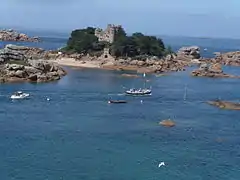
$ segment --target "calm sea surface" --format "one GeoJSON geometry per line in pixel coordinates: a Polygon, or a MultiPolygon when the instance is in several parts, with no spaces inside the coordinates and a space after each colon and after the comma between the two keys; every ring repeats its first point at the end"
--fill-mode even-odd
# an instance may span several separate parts
{"type": "MultiPolygon", "coordinates": [[[[69,74],[60,81],[43,84],[0,84],[0,180],[7,180],[99,180],[199,180],[239,180],[240,176],[240,113],[236,111],[220,110],[205,103],[205,101],[219,98],[238,101],[240,97],[240,84],[238,79],[225,79],[193,78],[189,76],[191,68],[184,72],[172,73],[162,77],[148,76],[149,81],[147,85],[152,87],[153,93],[152,97],[127,97],[122,94],[126,88],[141,87],[144,81],[140,78],[135,79],[122,77],[120,72],[97,70],[66,68],[69,74]],[[31,94],[31,98],[23,101],[11,101],[9,97],[11,93],[18,90],[22,90],[31,94]],[[173,118],[177,125],[169,129],[158,125],[159,121],[168,118],[173,118]],[[130,102],[126,104],[106,104],[110,97],[114,99],[124,99],[130,102]],[[185,83],[187,86],[187,101],[183,101],[185,83]],[[166,166],[158,168],[160,161],[165,161],[166,166]],[[50,97],[50,101],[45,100],[50,97]]],[[[183,39],[182,44],[197,45],[213,50],[205,54],[209,56],[215,51],[237,50],[239,42],[232,40],[211,40],[218,43],[207,43],[201,39],[190,40],[183,39]]],[[[32,45],[49,49],[55,49],[64,45],[66,41],[62,39],[52,38],[46,38],[44,42],[32,45]]],[[[226,72],[240,75],[240,69],[231,67],[225,67],[226,72]]],[[[180,45],[179,39],[168,39],[167,43],[176,48],[180,45]]]]}

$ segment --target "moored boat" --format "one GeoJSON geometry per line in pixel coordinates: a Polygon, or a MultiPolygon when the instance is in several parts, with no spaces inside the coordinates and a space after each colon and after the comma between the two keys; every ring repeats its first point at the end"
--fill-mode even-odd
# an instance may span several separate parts
{"type": "Polygon", "coordinates": [[[117,103],[115,104],[120,103],[127,103],[127,101],[123,100],[109,100],[108,102],[109,104],[113,103],[117,103]]]}
{"type": "MultiPolygon", "coordinates": [[[[146,87],[146,79],[144,82],[144,88],[135,89],[135,88],[130,89],[124,92],[128,95],[137,96],[139,96],[151,95],[152,92],[151,89],[147,88],[146,87]]],[[[143,75],[144,79],[146,76],[145,72],[143,75]]]]}
{"type": "Polygon", "coordinates": [[[10,98],[13,99],[24,99],[30,96],[28,93],[23,93],[22,91],[18,91],[16,92],[12,95],[11,96],[10,98]]]}
{"type": "Polygon", "coordinates": [[[141,96],[146,95],[151,95],[152,92],[151,89],[145,89],[147,88],[141,89],[142,88],[138,89],[131,89],[126,91],[125,93],[128,95],[137,95],[141,96]]]}

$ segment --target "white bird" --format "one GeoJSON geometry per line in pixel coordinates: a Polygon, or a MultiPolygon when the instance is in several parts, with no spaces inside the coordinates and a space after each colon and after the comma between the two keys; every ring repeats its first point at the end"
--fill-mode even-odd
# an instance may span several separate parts
{"type": "Polygon", "coordinates": [[[165,166],[165,164],[166,163],[163,162],[159,163],[158,167],[160,168],[161,166],[165,166]]]}

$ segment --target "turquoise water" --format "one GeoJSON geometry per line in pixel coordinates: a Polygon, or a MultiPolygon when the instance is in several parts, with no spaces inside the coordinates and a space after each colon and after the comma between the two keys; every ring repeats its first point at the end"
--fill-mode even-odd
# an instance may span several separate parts
{"type": "MultiPolygon", "coordinates": [[[[238,79],[225,79],[193,78],[189,75],[191,68],[184,72],[172,73],[162,77],[148,76],[149,81],[147,85],[152,87],[153,93],[151,97],[129,97],[122,94],[126,88],[141,87],[143,83],[141,78],[131,78],[121,77],[120,72],[97,70],[67,68],[68,75],[59,81],[45,84],[0,84],[0,180],[16,180],[59,180],[64,179],[77,180],[81,179],[92,180],[110,180],[114,179],[121,180],[170,180],[174,179],[185,180],[199,179],[224,180],[238,180],[240,176],[240,124],[238,111],[220,110],[205,103],[205,101],[218,98],[229,100],[240,100],[240,85],[238,79]],[[15,90],[22,90],[31,94],[31,98],[23,101],[12,101],[8,98],[15,90]],[[158,125],[159,121],[168,118],[174,118],[176,126],[169,129],[158,125]],[[110,97],[114,99],[125,99],[130,102],[126,104],[106,104],[110,97]],[[185,83],[188,87],[186,103],[183,100],[185,83]],[[158,165],[162,160],[167,165],[158,169],[158,165]],[[50,97],[50,101],[45,100],[50,97]],[[139,103],[143,99],[143,104],[139,103]]],[[[240,70],[236,68],[224,67],[227,72],[240,75],[240,70]]]]}

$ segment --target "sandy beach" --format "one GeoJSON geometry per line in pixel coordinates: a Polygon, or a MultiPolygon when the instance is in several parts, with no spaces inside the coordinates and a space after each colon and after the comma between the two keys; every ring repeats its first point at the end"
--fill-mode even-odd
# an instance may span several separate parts
{"type": "Polygon", "coordinates": [[[101,68],[101,62],[99,61],[76,61],[75,59],[71,58],[63,58],[59,59],[53,61],[59,65],[64,66],[78,67],[87,68],[101,68]]]}
{"type": "Polygon", "coordinates": [[[82,68],[94,68],[110,70],[123,70],[132,71],[136,71],[140,68],[136,66],[133,66],[115,65],[113,61],[108,59],[105,62],[101,60],[88,60],[90,59],[82,60],[76,60],[73,58],[61,58],[56,60],[52,60],[50,61],[56,63],[61,66],[66,66],[82,68]]]}

